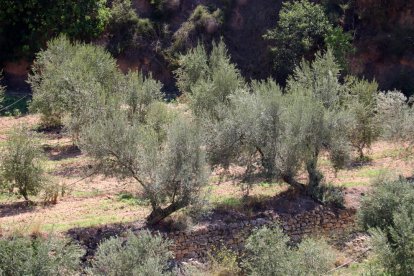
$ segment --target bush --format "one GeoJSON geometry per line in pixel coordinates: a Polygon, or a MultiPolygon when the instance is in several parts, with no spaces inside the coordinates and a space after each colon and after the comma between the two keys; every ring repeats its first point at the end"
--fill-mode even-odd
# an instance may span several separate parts
{"type": "Polygon", "coordinates": [[[281,81],[285,81],[288,76],[293,72],[295,66],[299,65],[301,59],[312,60],[316,52],[322,50],[331,49],[338,63],[345,69],[347,68],[347,57],[354,51],[351,34],[344,32],[341,27],[335,27],[330,23],[322,5],[308,0],[299,0],[301,1],[284,2],[280,11],[276,28],[267,31],[263,37],[271,42],[271,53],[273,57],[276,72],[281,81]]]}
{"type": "Polygon", "coordinates": [[[330,184],[323,184],[313,188],[313,190],[310,190],[310,193],[314,199],[316,199],[324,204],[326,204],[337,207],[338,208],[343,208],[344,206],[344,188],[340,187],[337,187],[330,184]]]}
{"type": "Polygon", "coordinates": [[[37,195],[46,181],[42,162],[43,155],[39,143],[31,132],[26,128],[22,126],[13,131],[2,150],[0,158],[0,175],[3,181],[3,185],[11,192],[15,189],[17,189],[19,194],[25,198],[25,200],[29,200],[29,195],[37,195]]]}
{"type": "Polygon", "coordinates": [[[305,239],[296,248],[288,246],[289,239],[278,226],[271,228],[263,227],[252,234],[248,239],[246,245],[247,255],[243,265],[249,275],[319,275],[328,271],[333,267],[335,259],[335,255],[331,248],[323,241],[319,241],[311,239],[305,239]]]}
{"type": "Polygon", "coordinates": [[[394,214],[400,213],[403,207],[414,203],[414,184],[403,179],[397,180],[381,179],[375,183],[373,188],[370,194],[362,200],[360,209],[358,213],[358,219],[361,226],[366,230],[370,228],[377,228],[385,230],[390,226],[393,226],[394,214]]]}
{"type": "Polygon", "coordinates": [[[372,243],[374,255],[374,259],[381,270],[392,275],[412,275],[414,272],[414,242],[413,238],[414,226],[414,183],[402,179],[394,181],[390,181],[386,179],[376,184],[376,185],[369,196],[363,200],[359,214],[359,221],[364,228],[369,230],[372,237],[372,243]]]}
{"type": "Polygon", "coordinates": [[[0,54],[0,60],[5,60],[27,58],[31,59],[35,53],[45,46],[46,41],[63,32],[72,38],[87,41],[97,37],[103,32],[108,21],[109,13],[105,0],[94,0],[76,1],[60,0],[54,1],[52,6],[49,2],[39,1],[21,1],[5,0],[0,2],[0,38],[1,36],[0,47],[2,50],[0,54]]]}
{"type": "Polygon", "coordinates": [[[126,241],[122,238],[111,238],[101,243],[98,248],[94,258],[91,262],[91,267],[88,272],[93,275],[169,275],[168,271],[168,261],[174,256],[169,250],[170,242],[165,240],[160,236],[156,235],[152,235],[148,232],[141,232],[138,236],[129,231],[126,237],[126,241]]]}
{"type": "Polygon", "coordinates": [[[174,33],[173,38],[173,43],[171,47],[170,51],[174,53],[178,52],[182,52],[192,47],[200,38],[200,34],[213,34],[219,29],[223,22],[223,14],[220,9],[212,10],[203,5],[198,5],[190,16],[187,21],[183,23],[179,29],[174,33]]]}
{"type": "Polygon", "coordinates": [[[150,36],[155,31],[152,22],[148,19],[143,19],[138,16],[131,5],[131,0],[117,0],[112,3],[108,25],[109,38],[108,49],[112,54],[117,55],[124,52],[128,47],[137,47],[140,43],[140,39],[150,36]]]}
{"type": "Polygon", "coordinates": [[[13,236],[14,237],[0,239],[0,275],[14,275],[18,276],[29,275],[73,275],[80,271],[80,258],[84,252],[79,246],[70,242],[70,241],[52,236],[45,238],[32,238],[13,236]]]}
{"type": "Polygon", "coordinates": [[[378,121],[381,125],[382,135],[386,140],[408,142],[412,143],[414,135],[414,108],[409,104],[406,96],[399,91],[392,91],[382,92],[378,94],[377,105],[378,121]]]}

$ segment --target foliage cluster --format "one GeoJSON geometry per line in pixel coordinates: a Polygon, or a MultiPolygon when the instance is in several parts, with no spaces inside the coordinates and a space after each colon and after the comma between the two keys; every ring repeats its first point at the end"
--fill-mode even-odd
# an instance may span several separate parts
{"type": "Polygon", "coordinates": [[[194,113],[198,118],[213,119],[219,119],[222,113],[228,106],[230,99],[230,95],[240,88],[244,86],[244,81],[239,71],[234,64],[232,64],[223,40],[218,43],[213,43],[212,49],[209,55],[205,48],[200,44],[196,47],[188,51],[185,55],[181,55],[179,59],[179,67],[175,72],[177,79],[177,85],[181,92],[189,98],[191,107],[194,113]]]}
{"type": "Polygon", "coordinates": [[[106,0],[94,0],[78,1],[64,0],[54,1],[53,4],[47,1],[28,0],[22,1],[5,0],[0,2],[0,47],[2,50],[0,56],[0,60],[16,58],[31,57],[40,49],[45,46],[46,41],[52,37],[62,33],[66,33],[69,37],[84,40],[89,40],[98,36],[103,32],[109,17],[109,10],[106,6],[106,0]]]}
{"type": "Polygon", "coordinates": [[[80,258],[84,252],[78,245],[72,243],[65,239],[59,238],[56,236],[49,236],[46,238],[38,237],[34,238],[28,237],[12,236],[14,237],[0,239],[0,275],[4,276],[11,275],[73,275],[78,272],[80,268],[80,258]]]}
{"type": "Polygon", "coordinates": [[[131,232],[127,232],[126,239],[118,237],[108,239],[100,244],[91,263],[91,267],[88,271],[88,274],[95,275],[172,275],[168,272],[168,262],[174,256],[168,249],[170,242],[157,235],[152,235],[148,232],[144,231],[136,235],[131,232]]]}
{"type": "Polygon", "coordinates": [[[100,108],[118,88],[119,79],[122,77],[117,68],[114,58],[102,48],[87,44],[77,43],[79,42],[71,43],[66,36],[61,36],[48,42],[48,48],[38,53],[32,69],[32,73],[29,77],[29,82],[33,92],[33,100],[31,106],[32,111],[39,112],[43,115],[43,122],[47,127],[51,124],[61,124],[63,119],[68,121],[66,125],[75,136],[79,131],[81,126],[100,114],[100,108]]]}
{"type": "Polygon", "coordinates": [[[246,244],[246,258],[242,265],[249,275],[319,275],[328,271],[334,266],[335,254],[326,242],[322,240],[304,239],[297,247],[289,246],[289,239],[277,225],[271,228],[265,227],[258,230],[249,237],[246,244]]]}
{"type": "Polygon", "coordinates": [[[41,191],[43,186],[48,182],[44,174],[44,170],[42,162],[43,153],[36,138],[30,132],[26,127],[19,127],[11,133],[9,138],[1,149],[0,160],[0,188],[3,188],[12,193],[17,188],[18,193],[27,200],[29,199],[29,195],[36,195],[41,191]]]}
{"type": "Polygon", "coordinates": [[[369,230],[372,236],[372,244],[378,271],[386,272],[391,275],[410,275],[414,273],[414,257],[413,253],[414,245],[413,235],[414,229],[414,184],[403,179],[395,180],[384,179],[376,184],[370,195],[363,200],[359,215],[359,220],[362,227],[369,230]]]}
{"type": "Polygon", "coordinates": [[[291,74],[302,58],[311,60],[316,52],[327,47],[332,48],[337,59],[345,69],[346,63],[346,55],[352,51],[351,40],[351,36],[343,32],[342,28],[333,26],[329,21],[324,9],[321,5],[313,3],[307,0],[299,0],[301,1],[284,2],[281,10],[279,14],[279,19],[275,29],[268,30],[264,38],[272,42],[271,50],[273,57],[277,75],[281,80],[285,80],[287,76],[291,74]]]}
{"type": "Polygon", "coordinates": [[[112,54],[117,55],[124,52],[128,48],[138,48],[144,38],[145,39],[150,38],[154,33],[154,27],[152,22],[148,19],[143,19],[139,17],[132,7],[130,0],[115,0],[112,4],[107,30],[109,34],[109,40],[107,48],[112,54]]]}
{"type": "Polygon", "coordinates": [[[338,170],[346,164],[350,147],[347,136],[350,123],[353,117],[346,104],[350,99],[345,86],[339,80],[340,69],[330,50],[324,55],[318,55],[314,63],[303,61],[289,80],[287,87],[284,91],[271,79],[246,85],[227,55],[223,43],[215,44],[209,56],[201,45],[181,57],[181,68],[177,71],[178,85],[190,100],[190,106],[205,129],[205,140],[210,164],[228,167],[232,162],[247,167],[247,175],[260,169],[268,178],[279,178],[300,189],[305,187],[294,179],[304,164],[308,172],[310,189],[321,184],[322,176],[317,169],[317,162],[321,151],[331,152],[331,159],[338,170]]]}
{"type": "Polygon", "coordinates": [[[178,52],[182,52],[183,50],[190,49],[196,43],[195,39],[199,38],[201,33],[208,34],[212,34],[216,32],[223,22],[223,14],[221,10],[217,9],[213,10],[203,5],[198,5],[190,16],[187,21],[183,23],[179,29],[174,33],[173,38],[173,42],[170,50],[175,53],[178,52]]]}

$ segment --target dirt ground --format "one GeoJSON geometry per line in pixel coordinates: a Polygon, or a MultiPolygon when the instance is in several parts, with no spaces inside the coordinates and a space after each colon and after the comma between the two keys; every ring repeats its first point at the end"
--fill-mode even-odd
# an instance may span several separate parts
{"type": "MultiPolygon", "coordinates": [[[[42,202],[41,195],[32,199],[34,204],[28,204],[21,198],[0,193],[0,234],[6,234],[13,231],[28,233],[43,231],[54,231],[61,232],[80,227],[88,227],[111,224],[137,222],[144,221],[150,210],[146,201],[139,199],[140,190],[133,181],[120,181],[114,178],[106,178],[101,175],[93,174],[93,161],[73,146],[70,138],[61,131],[40,133],[43,147],[47,156],[46,166],[49,173],[54,179],[64,187],[64,195],[60,197],[57,204],[45,206],[42,202]]],[[[411,176],[413,172],[413,158],[404,151],[404,147],[383,142],[377,142],[367,154],[373,160],[365,164],[356,164],[346,169],[335,173],[326,156],[320,159],[320,168],[324,173],[326,181],[345,188],[346,204],[348,208],[358,208],[360,198],[368,192],[371,184],[375,179],[384,174],[402,175],[406,177],[411,176]]],[[[221,180],[217,174],[212,174],[209,187],[206,191],[206,198],[214,208],[232,210],[251,208],[252,210],[263,207],[263,204],[273,204],[275,208],[296,209],[301,206],[290,206],[289,200],[284,199],[275,201],[275,196],[284,192],[289,188],[285,184],[261,182],[254,185],[250,192],[251,200],[246,203],[243,199],[244,194],[240,187],[240,182],[225,178],[221,180]]],[[[6,141],[8,133],[14,126],[23,123],[35,128],[39,121],[39,116],[29,115],[20,118],[8,117],[0,117],[0,146],[6,141]]],[[[307,206],[305,200],[302,205],[307,206]]]]}

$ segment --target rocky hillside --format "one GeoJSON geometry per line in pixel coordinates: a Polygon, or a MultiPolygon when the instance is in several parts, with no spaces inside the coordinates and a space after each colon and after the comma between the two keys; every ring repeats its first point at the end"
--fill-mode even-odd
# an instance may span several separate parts
{"type": "MultiPolygon", "coordinates": [[[[267,30],[275,27],[283,0],[167,0],[163,1],[149,0],[133,0],[131,5],[140,19],[148,19],[153,28],[149,34],[133,38],[122,51],[114,53],[122,70],[138,69],[153,75],[164,83],[166,91],[171,94],[177,94],[173,72],[176,67],[176,55],[201,41],[207,45],[213,40],[223,38],[227,45],[232,58],[244,76],[250,79],[263,79],[273,75],[275,77],[269,53],[269,42],[262,37],[267,30]],[[202,11],[196,11],[200,4],[207,8],[202,11]]],[[[349,59],[352,73],[378,81],[382,89],[401,89],[410,96],[414,91],[414,79],[410,77],[414,72],[414,2],[405,0],[380,1],[372,0],[319,0],[329,11],[330,17],[347,31],[353,32],[356,51],[349,59]]],[[[30,91],[25,81],[31,61],[22,60],[18,61],[3,62],[4,81],[11,91],[30,91]]],[[[123,38],[123,29],[115,30],[116,34],[110,33],[110,25],[101,36],[93,42],[107,46],[123,38]]]]}

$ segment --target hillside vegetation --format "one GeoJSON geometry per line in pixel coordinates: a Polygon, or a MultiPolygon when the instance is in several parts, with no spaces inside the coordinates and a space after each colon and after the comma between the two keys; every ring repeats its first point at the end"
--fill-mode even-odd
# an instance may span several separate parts
{"type": "MultiPolygon", "coordinates": [[[[275,4],[268,1],[254,5],[259,11],[271,3],[278,12],[267,29],[254,30],[264,22],[246,16],[242,10],[253,3],[246,1],[206,1],[195,5],[190,1],[113,1],[57,1],[53,7],[37,1],[7,2],[0,15],[2,44],[15,46],[2,53],[3,60],[23,57],[33,59],[27,79],[32,94],[15,97],[0,85],[0,275],[349,275],[412,275],[414,271],[414,191],[413,168],[414,116],[413,98],[396,89],[386,90],[362,71],[355,72],[354,58],[362,53],[357,47],[362,24],[374,25],[364,9],[365,1],[316,1],[300,0],[275,4]],[[242,28],[246,23],[258,39],[248,47],[267,50],[257,53],[237,45],[246,37],[228,33],[232,29],[242,28]],[[133,62],[143,58],[145,66],[123,67],[123,61],[133,62]],[[158,72],[151,67],[155,61],[162,69],[158,72]],[[49,29],[50,24],[60,18],[60,23],[49,29]],[[17,15],[23,11],[28,13],[24,19],[17,15]],[[358,13],[358,23],[349,19],[358,13]],[[235,9],[240,13],[238,19],[233,18],[235,9]],[[22,36],[15,36],[16,29],[22,30],[22,36]]],[[[391,17],[384,5],[374,5],[373,15],[391,17]]],[[[388,20],[376,27],[387,33],[388,20]]],[[[405,4],[397,1],[393,5],[397,13],[405,4]]]]}

